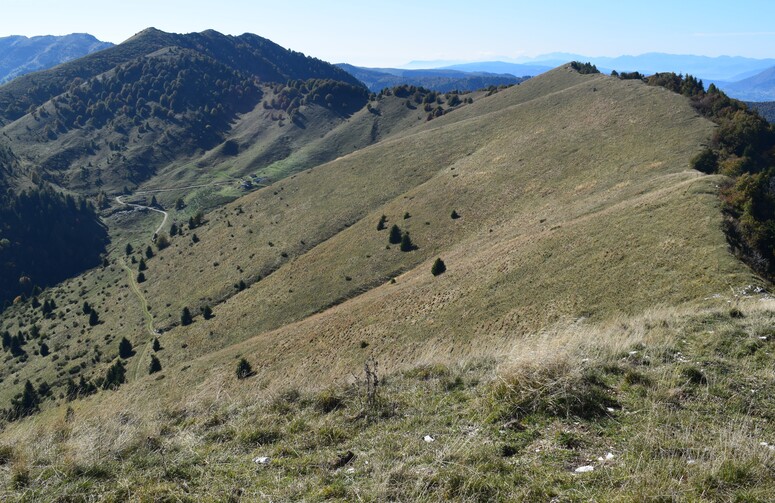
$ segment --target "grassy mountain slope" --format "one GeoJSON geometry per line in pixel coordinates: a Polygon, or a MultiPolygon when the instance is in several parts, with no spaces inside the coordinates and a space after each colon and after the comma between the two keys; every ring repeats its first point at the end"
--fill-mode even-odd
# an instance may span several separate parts
{"type": "MultiPolygon", "coordinates": [[[[706,122],[692,115],[670,117],[677,129],[698,128],[693,142],[664,130],[665,136],[644,125],[642,111],[627,110],[621,99],[634,91],[626,86],[607,96],[607,80],[577,83],[560,92],[518,106],[527,110],[501,110],[501,122],[490,114],[471,123],[464,120],[403,138],[406,152],[423,152],[392,167],[411,166],[421,174],[421,160],[430,161],[430,177],[401,196],[375,208],[370,214],[220,306],[215,320],[171,332],[172,337],[190,337],[198,344],[207,342],[209,333],[238,338],[282,326],[278,331],[258,337],[260,361],[274,369],[287,368],[286,358],[311,367],[309,375],[336,374],[348,365],[346,353],[358,358],[357,344],[365,339],[382,360],[398,365],[407,350],[413,360],[459,342],[467,349],[493,350],[499,338],[536,330],[560,319],[584,317],[603,318],[614,312],[636,312],[654,304],[687,301],[725,290],[728,283],[750,282],[750,275],[727,254],[723,236],[719,232],[720,218],[702,219],[703,208],[716,208],[714,180],[686,170],[682,158],[661,157],[651,141],[662,143],[667,151],[690,155],[710,129],[706,122]],[[406,254],[384,249],[386,235],[373,229],[381,213],[410,232],[420,249],[406,254]],[[386,284],[336,308],[289,327],[291,322],[396,274],[404,270],[396,285],[386,284]],[[430,260],[438,254],[444,258],[449,271],[438,279],[429,275],[430,260]],[[583,108],[592,106],[594,118],[558,124],[551,117],[579,117],[583,108]],[[567,146],[589,143],[602,133],[603,128],[607,145],[587,150],[567,146]],[[296,347],[303,348],[311,342],[314,355],[299,362],[296,347]],[[683,247],[690,241],[702,260],[684,256],[683,247]],[[703,223],[689,231],[676,213],[703,223]],[[546,155],[548,130],[554,130],[552,154],[546,155]],[[227,326],[233,316],[240,316],[240,327],[227,326]],[[457,221],[448,217],[453,208],[464,217],[457,221]],[[488,136],[488,125],[504,137],[488,136]],[[598,109],[584,100],[598,97],[598,109]],[[561,111],[541,113],[560,103],[561,111]],[[470,127],[481,133],[467,140],[470,127]],[[341,367],[330,369],[333,354],[341,367]]],[[[323,222],[306,227],[305,234],[322,226],[342,226],[359,215],[341,215],[341,209],[325,212],[307,203],[307,209],[323,222]]],[[[381,149],[396,148],[388,141],[332,165],[331,170],[356,162],[371,170],[381,149]],[[357,159],[374,151],[376,156],[357,159]]],[[[294,208],[295,182],[309,174],[283,184],[283,202],[294,208]]],[[[670,94],[636,85],[636,89],[672,101],[670,94]]],[[[343,193],[353,191],[344,179],[331,175],[343,193]]],[[[277,225],[290,217],[274,208],[277,225]]],[[[382,191],[390,187],[388,180],[379,184],[382,191]]],[[[252,207],[242,204],[249,219],[252,207]]],[[[366,191],[357,198],[366,202],[366,191]]]]}
{"type": "MultiPolygon", "coordinates": [[[[25,381],[54,383],[54,397],[45,401],[40,416],[10,426],[3,436],[8,442],[47,430],[65,440],[48,439],[44,445],[67,451],[76,466],[88,467],[111,458],[135,460],[119,478],[109,466],[103,477],[124,483],[146,477],[137,491],[178,491],[205,463],[220,458],[248,485],[267,474],[248,461],[271,450],[276,481],[293,476],[297,483],[267,487],[267,494],[290,498],[316,497],[314,488],[367,483],[317,466],[335,451],[376,449],[410,455],[407,470],[421,469],[418,476],[379,477],[368,493],[385,500],[391,494],[415,494],[419,497],[474,499],[479,492],[466,493],[438,463],[454,462],[451,444],[427,458],[410,446],[422,427],[443,432],[461,448],[466,444],[450,431],[466,425],[419,419],[446,416],[449,407],[464,411],[465,421],[493,436],[513,411],[491,416],[492,407],[509,407],[509,393],[493,394],[493,404],[468,401],[471,397],[497,391],[475,384],[492,380],[492,362],[469,374],[426,373],[426,381],[451,375],[450,388],[427,388],[420,377],[399,377],[420,365],[482,364],[536,351],[535,339],[573,342],[579,350],[565,363],[591,357],[591,367],[609,376],[591,387],[598,417],[610,401],[601,399],[600,389],[638,410],[644,399],[608,367],[630,343],[651,344],[650,333],[639,320],[643,313],[678,306],[727,308],[727,292],[759,281],[727,251],[716,188],[724,179],[688,170],[689,161],[712,136],[714,124],[698,116],[683,97],[639,82],[578,73],[565,66],[438,117],[390,134],[378,143],[283,179],[206,215],[206,223],[170,239],[171,245],[147,260],[146,281],[139,285],[160,334],[162,372],[147,376],[152,336],[145,328],[144,313],[122,267],[124,248],[117,245],[107,266],[48,291],[60,307],[47,319],[26,304],[5,312],[1,329],[26,330],[35,322],[41,335],[31,340],[26,362],[6,357],[2,390],[7,401],[25,381]],[[338,390],[286,399],[276,393],[295,387],[310,393],[351,380],[371,354],[379,363],[380,373],[395,375],[397,408],[385,408],[386,432],[380,436],[338,390]],[[64,400],[56,398],[68,376],[100,377],[114,359],[120,337],[131,339],[137,353],[126,360],[129,384],[72,403],[76,420],[62,420],[64,400]],[[376,226],[381,216],[409,233],[417,249],[402,253],[376,226]],[[141,464],[162,452],[172,453],[174,475],[141,464]],[[244,382],[233,376],[237,358],[247,358],[257,374],[244,382]],[[104,322],[90,327],[79,307],[86,299],[104,322]],[[42,339],[57,349],[45,358],[31,351],[42,339]],[[435,278],[429,271],[435,257],[443,258],[448,271],[435,278]],[[472,388],[453,406],[447,393],[458,386],[472,388]],[[183,306],[194,312],[193,325],[179,325],[183,306]],[[282,410],[299,412],[299,424],[279,418],[282,410]],[[244,403],[276,404],[260,414],[244,403]],[[184,468],[180,455],[187,448],[196,454],[184,468]],[[206,321],[198,312],[207,304],[215,315],[206,321]],[[315,432],[306,440],[296,434],[312,424],[315,432]]],[[[665,321],[665,339],[650,350],[655,356],[685,333],[700,345],[702,330],[665,321]]],[[[593,450],[549,467],[558,492],[573,487],[572,468],[593,450]]],[[[574,428],[571,417],[538,407],[535,428],[574,428]]],[[[649,408],[670,392],[681,364],[654,370],[659,385],[649,408]]],[[[137,240],[153,232],[155,222],[133,211],[112,218],[136,221],[137,237],[126,236],[142,254],[137,240]]],[[[33,474],[60,466],[32,448],[30,465],[16,464],[33,474]]],[[[214,497],[233,488],[211,481],[193,485],[195,495],[214,497]]],[[[499,456],[484,447],[477,460],[456,461],[485,471],[499,456]]],[[[68,468],[51,480],[64,492],[80,472],[68,468]]],[[[612,425],[603,438],[612,441],[625,433],[612,425]]],[[[542,450],[543,432],[523,445],[542,450]]],[[[669,462],[658,459],[653,465],[669,472],[669,462]]],[[[345,498],[349,489],[332,488],[334,496],[345,498]]],[[[504,487],[491,498],[514,497],[504,487]]],[[[536,467],[529,479],[539,481],[542,472],[536,467]]],[[[584,442],[603,447],[580,431],[584,442]]],[[[718,428],[727,432],[738,416],[718,428]]],[[[32,491],[46,491],[34,481],[32,491]]]]}
{"type": "MultiPolygon", "coordinates": [[[[495,352],[517,334],[533,331],[559,320],[586,317],[601,319],[621,311],[635,313],[657,304],[691,301],[752,280],[748,272],[727,253],[713,189],[718,180],[686,170],[687,163],[712,130],[710,123],[696,116],[683,99],[663,90],[600,76],[585,77],[562,67],[541,79],[495,95],[362,150],[257,191],[207,216],[208,224],[171,239],[172,245],[149,260],[143,289],[158,327],[168,331],[160,339],[172,349],[163,356],[168,366],[258,335],[260,362],[272,376],[289,362],[316,369],[335,354],[342,369],[361,356],[356,345],[366,339],[383,361],[399,367],[401,360],[415,361],[443,343],[495,352]],[[409,253],[387,248],[387,231],[376,231],[376,223],[383,214],[410,234],[418,249],[409,253]],[[214,306],[215,318],[176,328],[183,306],[197,312],[204,305],[214,306]],[[450,269],[443,277],[432,278],[429,261],[441,254],[450,269]],[[314,314],[353,296],[353,300],[322,313],[314,314]],[[234,287],[242,280],[249,288],[241,292],[234,287]],[[696,256],[683,253],[690,242],[696,256]],[[313,356],[303,349],[309,344],[315,347],[313,356]],[[463,218],[449,218],[455,209],[463,218]],[[384,284],[397,275],[397,284],[384,284]]],[[[118,294],[87,299],[101,311],[115,312],[130,306],[128,288],[114,264],[118,294]]],[[[92,341],[109,334],[115,345],[119,331],[107,324],[88,330],[92,341]]],[[[138,346],[149,337],[130,325],[125,329],[138,346]]],[[[60,339],[67,332],[45,326],[43,332],[60,339]]],[[[118,246],[114,260],[124,253],[118,246]]]]}
{"type": "Polygon", "coordinates": [[[773,412],[772,299],[723,296],[709,309],[660,309],[633,318],[620,316],[601,326],[582,322],[537,334],[516,346],[501,365],[479,358],[466,365],[425,365],[387,375],[378,367],[379,385],[369,388],[361,372],[357,382],[316,392],[288,388],[279,393],[265,393],[260,376],[241,381],[227,376],[195,389],[180,403],[163,402],[150,413],[145,403],[127,408],[126,397],[115,394],[101,400],[102,409],[96,413],[89,402],[75,401],[70,412],[36,418],[4,433],[3,455],[8,468],[1,473],[6,501],[54,497],[152,500],[164,497],[183,500],[226,499],[320,500],[527,501],[558,499],[577,501],[674,499],[767,501],[773,490],[773,412]]]}

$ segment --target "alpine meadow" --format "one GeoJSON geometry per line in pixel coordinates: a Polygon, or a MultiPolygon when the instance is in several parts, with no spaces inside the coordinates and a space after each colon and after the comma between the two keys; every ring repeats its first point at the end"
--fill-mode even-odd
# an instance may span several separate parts
{"type": "Polygon", "coordinates": [[[775,493],[775,301],[770,292],[775,271],[775,128],[764,118],[769,104],[737,101],[715,84],[685,73],[602,70],[590,62],[569,60],[533,77],[453,69],[407,70],[327,63],[249,33],[236,36],[210,30],[178,35],[149,27],[117,46],[80,35],[84,48],[65,38],[9,38],[14,58],[0,90],[0,444],[0,498],[4,501],[772,501],[775,493]]]}

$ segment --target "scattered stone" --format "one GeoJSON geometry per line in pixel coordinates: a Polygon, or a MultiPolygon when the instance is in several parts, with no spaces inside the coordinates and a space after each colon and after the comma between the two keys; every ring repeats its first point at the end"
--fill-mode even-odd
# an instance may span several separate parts
{"type": "Polygon", "coordinates": [[[519,420],[515,419],[513,419],[503,424],[502,428],[505,430],[524,431],[526,428],[519,420]]]}
{"type": "Polygon", "coordinates": [[[431,443],[435,441],[435,440],[432,436],[428,435],[427,435],[422,439],[427,443],[431,443]]]}
{"type": "Polygon", "coordinates": [[[576,473],[585,473],[594,471],[594,466],[590,465],[586,465],[578,467],[575,470],[576,473]]]}
{"type": "Polygon", "coordinates": [[[332,464],[332,469],[337,469],[343,467],[349,463],[355,458],[355,454],[351,451],[347,451],[347,452],[339,456],[337,460],[332,464]]]}
{"type": "Polygon", "coordinates": [[[267,456],[260,456],[253,459],[253,462],[257,464],[262,465],[269,464],[270,460],[271,459],[267,456]]]}
{"type": "Polygon", "coordinates": [[[606,457],[598,457],[597,461],[598,460],[600,462],[606,462],[611,460],[615,457],[613,453],[609,452],[604,456],[606,457]]]}

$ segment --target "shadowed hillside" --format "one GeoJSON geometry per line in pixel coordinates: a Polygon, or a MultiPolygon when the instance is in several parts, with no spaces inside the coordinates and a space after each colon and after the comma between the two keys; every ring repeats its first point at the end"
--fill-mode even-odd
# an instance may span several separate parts
{"type": "Polygon", "coordinates": [[[747,104],[752,108],[757,111],[772,124],[775,124],[775,102],[769,101],[771,102],[748,102],[747,104]]]}

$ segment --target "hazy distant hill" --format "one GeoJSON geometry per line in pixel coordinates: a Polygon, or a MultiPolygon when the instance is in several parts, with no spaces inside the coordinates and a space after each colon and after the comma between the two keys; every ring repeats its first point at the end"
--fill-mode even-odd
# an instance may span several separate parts
{"type": "Polygon", "coordinates": [[[520,76],[535,76],[550,70],[557,65],[521,64],[498,61],[491,61],[487,62],[468,63],[452,65],[443,68],[468,72],[481,72],[504,73],[520,76]]]}
{"type": "Polygon", "coordinates": [[[758,59],[726,56],[714,57],[687,55],[678,55],[659,53],[649,53],[636,56],[621,56],[613,58],[603,57],[584,58],[583,61],[590,61],[600,67],[620,71],[638,71],[644,74],[671,71],[677,73],[690,74],[705,80],[737,80],[741,74],[758,71],[775,65],[775,59],[758,59]]]}
{"type": "Polygon", "coordinates": [[[658,53],[648,53],[635,56],[599,57],[567,53],[552,53],[530,58],[522,58],[510,62],[496,61],[464,63],[454,63],[441,61],[429,62],[414,61],[407,64],[407,68],[418,68],[420,64],[428,68],[447,68],[471,71],[484,71],[500,73],[510,73],[516,75],[535,75],[542,72],[573,60],[593,63],[602,71],[614,70],[627,72],[636,71],[647,75],[658,72],[672,72],[693,75],[706,80],[731,82],[747,78],[775,65],[775,59],[759,59],[736,56],[725,56],[715,57],[658,53]],[[520,70],[521,67],[528,67],[525,71],[520,70]],[[536,73],[531,68],[541,70],[536,73]]]}
{"type": "Polygon", "coordinates": [[[385,88],[398,86],[406,84],[441,92],[448,92],[453,90],[468,91],[486,88],[491,86],[514,85],[525,79],[506,72],[492,73],[480,71],[465,71],[449,69],[424,69],[412,70],[389,68],[370,68],[358,67],[347,64],[336,64],[341,68],[357,78],[362,82],[373,92],[377,92],[385,88]]]}
{"type": "Polygon", "coordinates": [[[63,36],[38,36],[29,38],[24,36],[10,36],[0,38],[0,84],[22,75],[36,71],[46,69],[106,48],[113,47],[112,43],[100,41],[88,34],[71,34],[63,36]]]}
{"type": "Polygon", "coordinates": [[[721,88],[731,96],[738,99],[748,101],[771,101],[775,100],[775,66],[773,66],[751,77],[735,82],[720,85],[721,88]]]}

